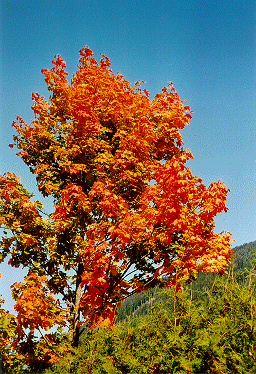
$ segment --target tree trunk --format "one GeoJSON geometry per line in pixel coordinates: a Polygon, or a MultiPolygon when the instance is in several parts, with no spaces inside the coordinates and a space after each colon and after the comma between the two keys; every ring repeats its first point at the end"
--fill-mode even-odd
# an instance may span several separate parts
{"type": "Polygon", "coordinates": [[[81,276],[84,270],[84,266],[80,263],[78,266],[77,276],[76,285],[76,289],[75,302],[73,312],[72,320],[70,324],[69,333],[69,340],[71,344],[73,347],[77,347],[79,342],[79,335],[80,337],[78,322],[79,324],[80,318],[80,302],[82,294],[81,281],[81,276]]]}

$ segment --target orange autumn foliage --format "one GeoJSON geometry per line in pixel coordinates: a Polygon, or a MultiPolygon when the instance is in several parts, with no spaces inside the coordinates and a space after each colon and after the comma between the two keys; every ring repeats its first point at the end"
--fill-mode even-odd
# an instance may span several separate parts
{"type": "Polygon", "coordinates": [[[61,325],[65,325],[65,314],[57,301],[49,291],[45,284],[47,277],[43,276],[39,277],[37,274],[30,272],[24,279],[25,283],[15,283],[11,286],[13,295],[16,302],[14,308],[17,313],[17,322],[16,331],[20,340],[25,334],[25,329],[29,329],[28,337],[32,336],[36,329],[40,328],[46,330],[46,331],[56,324],[61,325]]]}
{"type": "Polygon", "coordinates": [[[34,304],[39,307],[31,310],[28,318],[24,310],[30,305],[24,289],[16,304],[19,312],[19,336],[27,326],[32,333],[38,324],[46,329],[51,323],[62,324],[65,319],[69,325],[70,338],[74,345],[78,344],[81,311],[85,322],[92,326],[104,320],[114,321],[117,305],[130,294],[155,286],[172,286],[179,290],[183,282],[196,275],[200,271],[224,272],[230,260],[230,233],[214,233],[214,218],[216,214],[227,210],[225,204],[228,191],[222,181],[214,182],[207,188],[199,177],[193,176],[186,163],[192,156],[191,152],[183,146],[180,130],[188,124],[192,113],[189,107],[182,102],[171,83],[151,100],[148,91],[141,88],[141,83],[136,82],[133,88],[119,73],[114,74],[110,68],[110,62],[104,53],[97,64],[90,49],[86,47],[80,51],[78,70],[68,82],[66,64],[59,55],[54,57],[52,70],[42,69],[51,96],[48,100],[36,93],[32,94],[34,118],[29,125],[20,117],[13,123],[16,133],[14,140],[23,161],[36,176],[38,190],[45,196],[52,196],[54,203],[54,212],[48,215],[43,213],[41,204],[25,190],[16,176],[10,173],[3,175],[0,180],[1,217],[0,222],[11,234],[2,239],[1,256],[11,255],[9,264],[13,266],[25,265],[35,274],[41,277],[49,295],[44,306],[40,286],[33,296],[34,304]],[[50,311],[52,295],[57,295],[66,306],[66,313],[60,313],[55,321],[50,311]],[[41,317],[37,315],[36,309],[46,311],[41,317]]]}

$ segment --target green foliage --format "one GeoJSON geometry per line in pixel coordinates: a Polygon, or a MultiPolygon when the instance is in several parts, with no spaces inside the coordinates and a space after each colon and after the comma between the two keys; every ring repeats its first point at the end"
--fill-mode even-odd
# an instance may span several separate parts
{"type": "Polygon", "coordinates": [[[255,242],[234,249],[234,260],[228,274],[221,277],[211,273],[200,273],[195,281],[185,286],[182,292],[175,292],[172,288],[160,289],[156,288],[133,295],[125,300],[119,310],[115,326],[111,327],[104,325],[93,330],[80,328],[85,331],[81,335],[82,339],[78,348],[67,347],[65,357],[44,372],[48,374],[142,374],[147,373],[152,374],[183,373],[206,374],[212,373],[223,374],[252,374],[256,372],[256,281],[253,267],[255,242]],[[243,267],[243,263],[249,265],[248,269],[243,267]]]}
{"type": "Polygon", "coordinates": [[[202,291],[202,297],[194,291],[191,285],[181,292],[175,293],[172,289],[158,290],[155,295],[147,314],[136,315],[116,324],[113,328],[103,327],[91,332],[77,350],[63,362],[59,363],[52,371],[47,371],[48,374],[53,373],[111,373],[115,374],[132,373],[160,373],[164,374],[171,373],[229,373],[235,374],[256,372],[256,312],[255,281],[241,285],[227,276],[222,278],[216,277],[211,287],[202,291]]]}

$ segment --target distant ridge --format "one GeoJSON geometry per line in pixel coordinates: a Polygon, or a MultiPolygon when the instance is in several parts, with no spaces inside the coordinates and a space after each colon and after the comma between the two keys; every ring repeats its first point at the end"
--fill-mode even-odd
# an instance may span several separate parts
{"type": "MultiPolygon", "coordinates": [[[[247,280],[250,272],[254,269],[256,269],[256,240],[254,241],[240,245],[233,248],[232,263],[231,268],[233,265],[233,274],[236,275],[236,280],[243,283],[247,280]]],[[[150,307],[153,301],[157,298],[157,294],[161,290],[157,289],[152,289],[131,296],[123,302],[121,306],[118,310],[118,314],[116,322],[122,321],[127,318],[149,313],[150,307]]],[[[194,280],[191,284],[195,296],[197,292],[202,293],[203,288],[211,288],[216,276],[216,273],[200,273],[195,281],[194,280]]]]}
{"type": "Polygon", "coordinates": [[[233,250],[233,259],[234,271],[240,271],[244,269],[253,270],[251,269],[256,268],[256,241],[246,243],[239,246],[234,247],[233,250]]]}

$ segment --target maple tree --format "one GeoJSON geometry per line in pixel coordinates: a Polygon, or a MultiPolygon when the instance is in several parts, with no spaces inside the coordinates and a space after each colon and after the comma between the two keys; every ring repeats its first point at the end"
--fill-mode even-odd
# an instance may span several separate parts
{"type": "Polygon", "coordinates": [[[38,190],[44,197],[52,196],[54,213],[46,214],[41,203],[33,199],[33,195],[23,187],[18,177],[9,172],[0,177],[0,225],[5,229],[1,242],[1,262],[10,255],[9,264],[14,267],[25,266],[30,270],[25,282],[13,285],[13,294],[16,301],[16,342],[24,338],[24,329],[29,329],[29,339],[37,328],[47,329],[56,324],[69,326],[69,338],[73,345],[78,345],[81,320],[92,326],[107,320],[111,323],[114,319],[117,305],[127,296],[153,286],[172,286],[179,290],[182,282],[194,277],[200,271],[224,272],[230,260],[230,233],[214,233],[214,218],[218,212],[227,211],[225,204],[228,191],[222,181],[214,182],[207,188],[199,177],[193,175],[185,163],[193,155],[183,145],[180,131],[189,122],[192,113],[189,107],[182,102],[171,83],[151,100],[147,90],[142,90],[140,82],[136,82],[133,88],[119,73],[115,74],[111,71],[109,58],[104,53],[98,64],[87,46],[80,51],[78,70],[68,82],[65,63],[59,55],[54,57],[52,69],[42,69],[48,89],[51,93],[48,100],[36,93],[32,93],[34,118],[29,125],[19,116],[12,124],[16,131],[14,143],[20,150],[18,154],[36,177],[38,190]]]}

